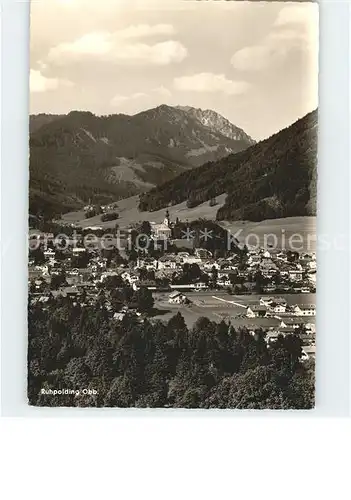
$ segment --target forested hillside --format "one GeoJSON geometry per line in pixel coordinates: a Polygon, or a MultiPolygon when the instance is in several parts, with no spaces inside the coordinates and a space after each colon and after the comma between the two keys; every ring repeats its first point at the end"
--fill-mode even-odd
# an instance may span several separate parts
{"type": "Polygon", "coordinates": [[[188,206],[193,207],[224,193],[228,194],[225,204],[217,213],[217,220],[250,220],[257,221],[269,218],[310,215],[315,215],[316,207],[317,133],[317,111],[313,111],[287,128],[267,139],[239,153],[230,155],[216,162],[210,162],[198,168],[180,175],[174,179],[143,194],[140,199],[139,209],[153,211],[188,200],[188,206]]]}

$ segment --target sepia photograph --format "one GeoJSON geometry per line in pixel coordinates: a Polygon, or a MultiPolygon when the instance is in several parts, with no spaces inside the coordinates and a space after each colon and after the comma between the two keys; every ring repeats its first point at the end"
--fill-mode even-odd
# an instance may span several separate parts
{"type": "Polygon", "coordinates": [[[193,0],[54,0],[31,2],[30,27],[30,69],[28,261],[28,318],[27,385],[28,405],[40,407],[199,409],[204,410],[307,410],[315,407],[316,307],[317,262],[316,253],[319,16],[316,2],[193,0]]]}

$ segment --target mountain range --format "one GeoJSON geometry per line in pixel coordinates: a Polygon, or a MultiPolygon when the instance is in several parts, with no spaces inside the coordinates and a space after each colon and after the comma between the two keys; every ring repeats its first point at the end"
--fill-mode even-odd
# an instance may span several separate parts
{"type": "Polygon", "coordinates": [[[260,221],[266,219],[294,216],[315,215],[316,211],[317,163],[317,140],[318,118],[317,109],[269,138],[235,154],[231,154],[215,162],[211,161],[197,168],[183,173],[174,179],[159,186],[140,196],[139,207],[140,211],[154,211],[186,201],[189,208],[197,206],[209,200],[215,204],[215,197],[227,193],[224,205],[217,211],[217,220],[243,220],[260,221]]]}
{"type": "Polygon", "coordinates": [[[90,200],[96,203],[106,203],[147,191],[209,161],[216,161],[232,153],[241,152],[256,142],[242,130],[214,111],[197,109],[190,107],[174,107],[163,105],[132,116],[122,114],[98,116],[86,111],[73,111],[66,115],[34,115],[30,117],[30,213],[47,215],[61,213],[79,208],[90,200]]]}

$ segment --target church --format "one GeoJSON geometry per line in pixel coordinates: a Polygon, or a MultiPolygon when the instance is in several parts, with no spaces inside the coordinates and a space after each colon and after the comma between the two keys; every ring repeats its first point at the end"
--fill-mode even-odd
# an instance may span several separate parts
{"type": "Polygon", "coordinates": [[[171,237],[172,232],[170,218],[169,212],[167,209],[166,213],[165,218],[163,222],[159,224],[153,223],[151,223],[152,234],[154,239],[170,239],[171,237]]]}

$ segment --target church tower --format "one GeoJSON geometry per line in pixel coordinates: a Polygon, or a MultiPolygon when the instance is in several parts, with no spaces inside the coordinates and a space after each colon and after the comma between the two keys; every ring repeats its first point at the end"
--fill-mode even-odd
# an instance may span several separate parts
{"type": "Polygon", "coordinates": [[[163,223],[167,226],[170,227],[170,217],[168,209],[166,211],[165,218],[163,223]]]}

